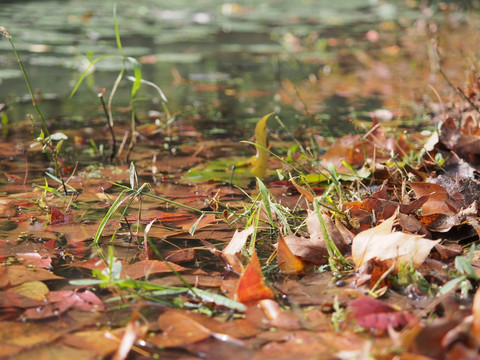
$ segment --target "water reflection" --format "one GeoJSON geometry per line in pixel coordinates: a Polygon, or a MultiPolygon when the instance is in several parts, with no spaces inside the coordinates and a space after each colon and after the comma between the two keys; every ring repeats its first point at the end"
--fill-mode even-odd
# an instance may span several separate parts
{"type": "MultiPolygon", "coordinates": [[[[424,48],[403,50],[419,33],[404,38],[403,32],[413,29],[429,31],[428,26],[443,16],[450,27],[465,20],[454,6],[390,1],[304,1],[294,4],[288,0],[257,2],[219,3],[212,0],[195,3],[183,0],[174,2],[145,0],[138,4],[120,1],[117,8],[118,22],[125,56],[132,56],[142,62],[143,77],[161,86],[169,99],[169,110],[180,113],[192,110],[204,115],[210,134],[238,134],[249,121],[271,111],[279,112],[288,125],[297,125],[298,113],[329,130],[328,135],[338,136],[353,129],[347,118],[352,112],[371,111],[386,105],[401,106],[406,99],[410,101],[417,95],[401,93],[405,87],[420,88],[414,81],[421,80],[426,55],[424,48]],[[404,78],[405,71],[418,71],[418,75],[404,78]]],[[[118,58],[107,58],[95,64],[96,72],[88,77],[73,99],[67,99],[70,91],[89,62],[99,56],[119,53],[115,40],[112,6],[109,2],[69,0],[68,1],[12,2],[3,5],[0,20],[13,35],[33,85],[44,94],[42,108],[48,118],[58,124],[80,122],[102,115],[96,95],[103,86],[109,91],[125,62],[118,58]]],[[[12,121],[23,120],[30,109],[24,101],[26,90],[8,41],[0,41],[0,102],[10,104],[9,115],[12,121]]],[[[146,121],[149,110],[162,111],[158,96],[153,89],[142,87],[137,103],[138,118],[146,121]]],[[[131,83],[125,80],[121,83],[113,105],[118,108],[128,106],[131,83]]]]}

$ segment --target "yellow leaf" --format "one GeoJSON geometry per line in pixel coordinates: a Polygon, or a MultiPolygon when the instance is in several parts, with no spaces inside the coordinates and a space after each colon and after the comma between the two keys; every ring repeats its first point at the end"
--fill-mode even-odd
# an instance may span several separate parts
{"type": "Polygon", "coordinates": [[[262,147],[256,147],[256,156],[252,159],[251,164],[252,164],[251,173],[255,176],[259,178],[265,177],[267,171],[268,159],[268,151],[264,150],[267,146],[267,127],[266,123],[268,119],[273,113],[270,113],[263,117],[257,124],[255,130],[256,144],[262,147]]]}

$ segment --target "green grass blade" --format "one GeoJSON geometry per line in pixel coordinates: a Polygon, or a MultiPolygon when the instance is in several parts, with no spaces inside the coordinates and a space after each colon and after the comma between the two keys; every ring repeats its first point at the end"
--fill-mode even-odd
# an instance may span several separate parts
{"type": "Polygon", "coordinates": [[[193,236],[195,232],[196,228],[205,215],[205,213],[202,213],[196,221],[191,227],[189,230],[189,234],[193,236]]]}
{"type": "Polygon", "coordinates": [[[81,208],[79,206],[74,203],[68,198],[63,194],[54,188],[46,185],[34,185],[37,187],[44,190],[49,192],[61,198],[73,208],[77,209],[81,208]]]}
{"type": "Polygon", "coordinates": [[[272,215],[270,203],[269,194],[268,190],[262,181],[258,178],[257,179],[258,185],[261,196],[264,204],[265,210],[271,225],[274,226],[273,216],[272,215]]]}
{"type": "Polygon", "coordinates": [[[67,183],[63,184],[62,180],[59,179],[59,178],[52,174],[47,172],[45,172],[45,176],[46,175],[56,182],[60,185],[64,185],[70,189],[72,191],[76,193],[78,193],[78,191],[74,188],[68,184],[67,183]]]}
{"type": "MultiPolygon", "coordinates": [[[[164,102],[168,102],[168,101],[165,95],[159,86],[158,87],[155,83],[145,80],[146,79],[141,79],[141,83],[148,85],[154,88],[159,94],[161,98],[164,102]]],[[[128,76],[127,79],[134,82],[136,81],[136,78],[131,76],[128,76]]]]}
{"type": "MultiPolygon", "coordinates": [[[[194,212],[208,214],[217,214],[217,215],[221,214],[221,212],[215,211],[206,211],[195,208],[172,200],[167,199],[151,193],[146,192],[146,193],[142,194],[148,197],[154,198],[179,207],[182,208],[190,210],[194,212]]],[[[122,184],[114,183],[115,185],[128,190],[132,190],[131,189],[122,184]]]]}
{"type": "Polygon", "coordinates": [[[102,234],[105,227],[110,219],[113,215],[118,209],[121,205],[128,197],[124,197],[124,194],[133,191],[130,189],[124,189],[119,195],[115,201],[109,209],[107,213],[102,220],[97,231],[93,240],[93,244],[98,245],[102,234]]]}
{"type": "Polygon", "coordinates": [[[335,244],[333,240],[326,227],[323,217],[322,218],[321,206],[318,201],[318,198],[315,198],[313,205],[314,205],[314,210],[317,215],[319,221],[321,226],[325,241],[325,243],[329,256],[329,262],[335,261],[339,264],[345,269],[349,269],[352,267],[341,253],[337,246],[335,244]]]}
{"type": "Polygon", "coordinates": [[[88,73],[92,66],[94,66],[97,62],[107,58],[118,57],[118,55],[105,55],[97,58],[90,62],[90,63],[87,67],[83,72],[76,84],[69,97],[70,98],[72,98],[77,91],[81,84],[82,84],[84,79],[88,73]]]}
{"type": "Polygon", "coordinates": [[[131,100],[134,100],[141,86],[142,82],[142,72],[140,64],[137,60],[131,57],[127,57],[128,61],[133,64],[134,70],[134,81],[131,92],[131,100]]]}
{"type": "Polygon", "coordinates": [[[243,312],[246,310],[246,306],[241,303],[228,298],[222,295],[216,294],[209,291],[204,290],[196,288],[195,287],[195,291],[194,295],[200,297],[203,301],[212,302],[217,305],[224,306],[236,311],[243,312]]]}
{"type": "Polygon", "coordinates": [[[123,48],[122,45],[119,30],[117,14],[117,4],[115,4],[113,9],[114,21],[115,32],[117,48],[118,48],[119,52],[122,56],[124,58],[123,48]]]}

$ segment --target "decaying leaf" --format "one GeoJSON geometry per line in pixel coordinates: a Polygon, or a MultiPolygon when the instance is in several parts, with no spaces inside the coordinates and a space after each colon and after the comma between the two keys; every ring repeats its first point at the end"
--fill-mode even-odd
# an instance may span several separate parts
{"type": "Polygon", "coordinates": [[[290,181],[298,192],[306,198],[309,202],[313,203],[315,196],[316,195],[311,193],[311,192],[297,184],[292,177],[289,181],[290,181]]]}
{"type": "Polygon", "coordinates": [[[301,321],[296,314],[290,312],[284,311],[278,303],[270,299],[265,299],[260,301],[258,305],[263,312],[263,313],[268,320],[270,326],[286,329],[298,329],[302,327],[301,321]]]}
{"type": "Polygon", "coordinates": [[[396,269],[402,263],[412,262],[413,266],[417,266],[424,262],[430,251],[439,241],[435,241],[426,239],[421,236],[397,231],[392,231],[393,224],[396,218],[396,214],[375,227],[364,231],[360,233],[353,239],[352,250],[352,256],[354,263],[358,268],[370,260],[376,258],[379,260],[390,260],[396,262],[396,269]]]}
{"type": "Polygon", "coordinates": [[[8,291],[21,295],[27,298],[39,301],[44,301],[46,296],[49,292],[48,288],[43,282],[39,281],[34,281],[30,282],[27,282],[20,285],[7,290],[8,291]]]}
{"type": "Polygon", "coordinates": [[[253,234],[255,230],[253,225],[248,228],[242,231],[236,230],[232,238],[227,246],[222,250],[221,257],[225,263],[226,267],[227,267],[238,274],[242,274],[244,271],[244,267],[238,256],[237,256],[241,251],[244,247],[247,240],[249,236],[253,234]]]}

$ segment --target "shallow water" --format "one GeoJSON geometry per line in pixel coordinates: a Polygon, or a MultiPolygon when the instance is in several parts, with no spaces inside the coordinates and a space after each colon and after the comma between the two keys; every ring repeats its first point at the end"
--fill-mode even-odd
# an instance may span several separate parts
{"type": "MultiPolygon", "coordinates": [[[[294,4],[290,1],[246,1],[222,4],[212,0],[197,2],[145,0],[138,4],[120,0],[117,7],[118,23],[125,56],[131,56],[142,61],[143,78],[160,86],[168,99],[170,112],[199,113],[210,121],[205,122],[208,131],[215,134],[241,132],[244,123],[249,124],[248,119],[273,111],[280,113],[287,123],[294,123],[316,112],[322,112],[331,134],[338,135],[352,130],[347,116],[353,111],[370,111],[382,106],[382,94],[351,98],[332,92],[328,95],[320,92],[315,105],[301,116],[281,93],[286,81],[294,84],[310,79],[353,72],[358,65],[347,56],[338,73],[332,70],[332,62],[339,63],[339,52],[344,46],[331,46],[337,41],[361,49],[368,45],[365,34],[399,18],[414,19],[423,16],[418,10],[393,1],[302,1],[294,4]]],[[[121,59],[105,59],[95,64],[95,70],[72,99],[67,98],[89,60],[100,56],[120,53],[116,47],[113,14],[113,1],[71,0],[67,1],[22,1],[3,4],[0,22],[11,34],[24,62],[33,87],[42,94],[42,111],[60,127],[81,127],[85,121],[102,115],[96,93],[103,87],[110,91],[123,63],[121,59]]],[[[8,42],[4,38],[0,42],[0,103],[8,102],[10,121],[22,120],[31,109],[25,85],[8,42]]],[[[161,110],[160,98],[155,90],[144,85],[138,99],[139,119],[146,119],[148,110],[161,110]]],[[[113,106],[128,106],[131,82],[124,80],[115,98],[113,106]]]]}

